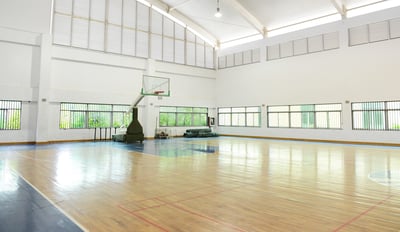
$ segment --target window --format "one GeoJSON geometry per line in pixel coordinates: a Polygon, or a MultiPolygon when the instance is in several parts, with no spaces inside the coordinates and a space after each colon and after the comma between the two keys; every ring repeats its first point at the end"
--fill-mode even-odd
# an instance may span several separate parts
{"type": "Polygon", "coordinates": [[[111,122],[112,122],[111,118],[112,112],[112,105],[92,104],[88,104],[88,127],[91,128],[99,128],[97,127],[107,128],[111,127],[111,122]]]}
{"type": "Polygon", "coordinates": [[[59,125],[60,129],[76,129],[105,127],[127,127],[131,121],[132,117],[132,112],[126,113],[130,110],[128,105],[93,104],[79,103],[61,103],[60,118],[60,123],[59,125]]]}
{"type": "Polygon", "coordinates": [[[226,126],[247,127],[260,127],[261,122],[260,124],[261,116],[260,107],[231,107],[227,108],[219,108],[218,111],[218,125],[221,126],[226,126]]]}
{"type": "Polygon", "coordinates": [[[353,129],[358,130],[400,130],[400,101],[386,101],[384,102],[372,102],[352,103],[353,129]]]}
{"type": "Polygon", "coordinates": [[[193,65],[205,68],[214,68],[214,50],[213,43],[205,41],[198,33],[192,33],[193,29],[189,29],[186,25],[172,15],[150,6],[146,1],[130,0],[54,0],[52,37],[54,44],[92,50],[145,58],[150,58],[167,62],[174,62],[180,64],[193,65]]]}
{"type": "Polygon", "coordinates": [[[112,118],[112,127],[116,128],[123,127],[128,127],[130,123],[132,120],[132,114],[133,113],[129,112],[130,108],[128,105],[113,105],[112,118]]]}
{"type": "Polygon", "coordinates": [[[0,100],[0,130],[20,130],[21,128],[21,113],[22,103],[23,102],[19,101],[0,100]]]}
{"type": "Polygon", "coordinates": [[[312,128],[335,129],[341,129],[341,116],[342,104],[302,104],[304,105],[272,106],[267,106],[268,118],[268,127],[275,128],[312,128]]]}
{"type": "Polygon", "coordinates": [[[181,127],[200,126],[207,126],[208,109],[204,107],[180,107],[162,106],[160,108],[159,119],[159,123],[160,127],[172,127],[177,126],[181,127]]]}

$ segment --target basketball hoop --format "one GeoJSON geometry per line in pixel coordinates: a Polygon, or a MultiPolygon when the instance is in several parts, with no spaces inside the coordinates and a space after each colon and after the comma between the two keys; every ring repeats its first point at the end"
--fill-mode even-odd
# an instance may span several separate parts
{"type": "Polygon", "coordinates": [[[158,96],[158,100],[162,100],[162,95],[159,95],[165,92],[162,90],[157,90],[159,91],[154,91],[154,95],[158,96]]]}

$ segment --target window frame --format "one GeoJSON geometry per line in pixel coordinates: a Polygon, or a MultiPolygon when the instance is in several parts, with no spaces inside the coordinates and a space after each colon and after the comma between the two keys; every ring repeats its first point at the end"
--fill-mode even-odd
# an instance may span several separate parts
{"type": "Polygon", "coordinates": [[[0,120],[0,131],[10,131],[21,130],[22,110],[22,101],[16,100],[0,100],[0,116],[3,120],[0,120]],[[18,118],[14,119],[11,118],[15,116],[18,118]],[[13,120],[17,120],[17,122],[13,122],[13,120]]]}
{"type": "Polygon", "coordinates": [[[158,123],[159,127],[201,127],[208,126],[207,122],[208,118],[208,107],[204,107],[182,106],[160,106],[158,123]],[[200,126],[195,123],[196,116],[200,116],[199,118],[200,122],[200,126]],[[166,118],[166,124],[161,122],[162,118],[166,118]],[[183,118],[183,124],[179,122],[182,116],[183,118]],[[191,123],[187,124],[187,118],[190,118],[190,122],[191,123]],[[205,120],[203,125],[201,124],[202,118],[205,120]],[[174,121],[169,119],[174,118],[174,121]]]}
{"type": "Polygon", "coordinates": [[[237,107],[220,107],[217,109],[218,121],[218,126],[221,127],[241,127],[260,128],[261,126],[261,107],[259,106],[239,106],[237,107]],[[258,116],[258,125],[252,125],[248,125],[248,119],[249,115],[253,115],[253,124],[254,124],[254,120],[256,113],[258,116]],[[223,116],[225,118],[223,121],[228,118],[229,124],[221,124],[222,122],[221,117],[223,116]],[[251,108],[256,108],[259,110],[257,111],[252,111],[251,108]],[[237,120],[234,120],[234,117],[237,117],[237,120]],[[240,119],[242,118],[240,116],[244,117],[244,119],[240,119]]]}
{"type": "Polygon", "coordinates": [[[118,104],[92,103],[87,103],[65,102],[60,102],[59,128],[64,130],[69,129],[83,129],[106,128],[112,128],[127,127],[132,120],[132,112],[128,112],[130,105],[118,104]],[[105,113],[109,115],[106,119],[107,125],[94,125],[90,123],[91,118],[91,114],[97,114],[103,114],[105,113]],[[69,115],[63,115],[64,112],[70,113],[81,113],[83,118],[80,122],[78,119],[77,123],[82,123],[82,127],[71,126],[73,118],[69,115]],[[122,121],[120,126],[115,126],[115,113],[122,114],[122,121]],[[98,107],[102,106],[107,107],[110,109],[95,109],[96,105],[98,107]],[[70,119],[67,123],[61,118],[64,116],[70,119]],[[70,109],[76,106],[80,106],[83,108],[75,109],[70,109]],[[115,109],[119,107],[126,108],[126,110],[118,109],[115,109]],[[66,126],[62,125],[62,123],[66,123],[66,126]],[[63,109],[64,106],[67,109],[63,109]]]}
{"type": "Polygon", "coordinates": [[[267,128],[280,128],[303,129],[326,129],[339,130],[343,129],[342,126],[342,113],[343,107],[342,103],[323,103],[319,104],[305,104],[283,105],[269,105],[266,107],[267,115],[267,128]],[[329,113],[339,113],[340,118],[339,127],[332,127],[329,118],[329,113]],[[317,117],[317,113],[326,113],[327,116],[326,127],[318,127],[318,121],[319,117],[317,117]],[[317,110],[318,106],[328,106],[330,105],[333,107],[340,105],[340,109],[336,109],[328,110],[330,109],[322,110],[317,110]],[[287,120],[287,125],[279,125],[279,119],[281,114],[285,115],[287,120]],[[277,126],[271,126],[270,118],[273,117],[270,115],[277,115],[277,126]],[[308,116],[307,125],[313,124],[311,126],[304,126],[303,117],[306,113],[308,116]],[[294,126],[294,116],[298,114],[300,115],[300,121],[296,123],[296,126],[294,126]],[[272,110],[272,108],[279,108],[277,107],[285,108],[285,110],[272,110]],[[306,106],[310,108],[302,110],[301,108],[306,106]],[[295,109],[299,107],[301,109],[295,109]]]}
{"type": "MultiPolygon", "coordinates": [[[[352,130],[371,131],[400,131],[400,100],[393,100],[389,101],[378,101],[356,102],[352,102],[351,105],[352,129],[352,130]],[[371,113],[382,113],[381,117],[383,123],[382,128],[376,127],[378,128],[371,128],[371,127],[374,123],[375,122],[369,123],[370,127],[366,128],[356,128],[355,118],[355,113],[358,113],[356,112],[364,113],[362,114],[368,113],[368,120],[372,120],[370,119],[374,117],[371,113]],[[397,112],[399,115],[397,122],[399,123],[397,128],[389,128],[391,124],[390,121],[389,113],[394,113],[392,112],[397,112]],[[354,109],[356,104],[377,104],[376,108],[370,109],[354,109]],[[398,103],[399,105],[397,108],[389,107],[390,102],[391,103],[398,103]],[[378,107],[380,103],[381,105],[382,103],[382,107],[378,107]]],[[[378,116],[375,114],[375,117],[378,116]]]]}

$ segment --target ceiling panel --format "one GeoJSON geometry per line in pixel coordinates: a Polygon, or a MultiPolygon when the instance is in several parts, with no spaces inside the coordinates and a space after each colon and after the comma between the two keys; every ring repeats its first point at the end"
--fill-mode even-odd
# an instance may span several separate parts
{"type": "Polygon", "coordinates": [[[337,11],[333,5],[330,0],[302,0],[298,1],[288,0],[266,0],[262,1],[256,0],[237,0],[246,8],[264,24],[267,28],[269,30],[304,21],[327,15],[337,13],[337,11]]]}
{"type": "Polygon", "coordinates": [[[363,6],[374,3],[381,2],[383,1],[381,0],[346,0],[346,8],[349,9],[357,8],[358,7],[363,6]]]}
{"type": "Polygon", "coordinates": [[[192,20],[200,25],[214,35],[221,41],[226,41],[251,35],[256,34],[257,30],[250,24],[226,1],[220,0],[220,11],[223,15],[220,19],[214,16],[216,11],[217,5],[215,0],[191,0],[187,1],[179,0],[165,0],[164,2],[168,4],[172,7],[177,6],[176,10],[188,17],[192,20]]]}
{"type": "MultiPolygon", "coordinates": [[[[162,1],[175,11],[185,16],[198,25],[222,43],[257,34],[258,30],[249,21],[255,24],[260,28],[260,22],[267,30],[271,30],[314,19],[338,13],[337,10],[331,0],[220,0],[220,10],[223,15],[220,19],[214,16],[217,6],[217,0],[148,0],[151,1],[162,1]],[[246,17],[251,18],[248,22],[246,17]],[[243,6],[238,7],[237,3],[243,6]],[[252,16],[256,19],[255,21],[252,16]]],[[[384,0],[336,0],[336,1],[345,3],[345,8],[350,9],[378,2],[382,2],[384,0]]]]}

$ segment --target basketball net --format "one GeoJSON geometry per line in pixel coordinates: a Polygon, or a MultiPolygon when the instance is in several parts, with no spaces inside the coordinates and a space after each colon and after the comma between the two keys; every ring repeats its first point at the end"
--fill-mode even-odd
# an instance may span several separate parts
{"type": "Polygon", "coordinates": [[[161,90],[159,91],[154,91],[154,93],[158,98],[158,100],[162,100],[162,98],[163,96],[159,94],[161,94],[165,92],[161,90]]]}

